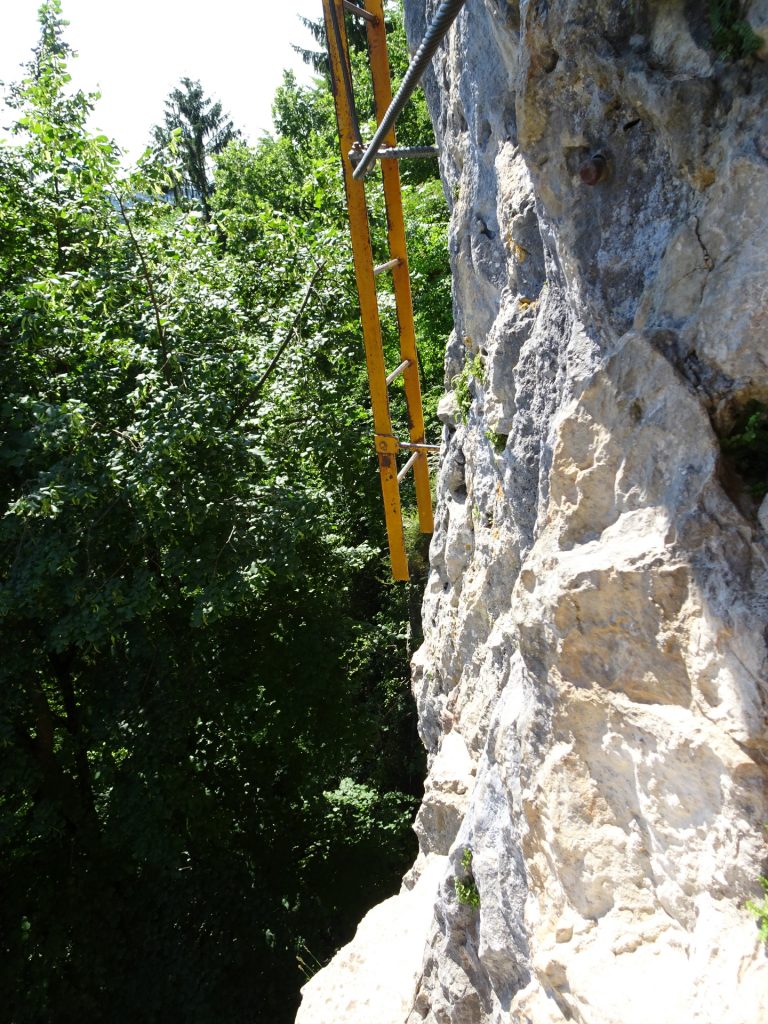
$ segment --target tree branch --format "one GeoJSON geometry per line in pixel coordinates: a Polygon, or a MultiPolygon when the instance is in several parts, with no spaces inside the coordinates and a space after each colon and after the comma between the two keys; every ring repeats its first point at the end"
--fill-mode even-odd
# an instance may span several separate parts
{"type": "Polygon", "coordinates": [[[166,344],[165,332],[163,328],[159,305],[154,286],[144,255],[132,228],[122,199],[119,193],[115,194],[124,222],[142,267],[143,275],[155,316],[156,326],[165,365],[167,365],[169,357],[166,344]]]}
{"type": "Polygon", "coordinates": [[[72,668],[72,657],[51,653],[49,659],[54,675],[59,685],[66,716],[66,728],[72,737],[74,746],[76,776],[78,789],[83,800],[88,814],[96,820],[94,796],[88,759],[86,738],[83,734],[81,715],[75,692],[72,668]]]}
{"type": "Polygon", "coordinates": [[[322,262],[317,267],[308,284],[301,304],[284,338],[272,359],[256,383],[244,399],[236,408],[227,423],[226,429],[230,429],[246,410],[258,397],[267,381],[274,371],[280,359],[297,329],[303,316],[316,281],[324,267],[322,262]]]}

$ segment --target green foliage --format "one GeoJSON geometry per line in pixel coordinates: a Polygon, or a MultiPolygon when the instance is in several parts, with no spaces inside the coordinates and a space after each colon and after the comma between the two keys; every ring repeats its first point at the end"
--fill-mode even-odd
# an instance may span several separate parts
{"type": "Polygon", "coordinates": [[[429,553],[430,535],[422,533],[419,524],[418,512],[415,508],[409,513],[404,514],[404,535],[409,567],[412,578],[416,581],[417,586],[425,582],[429,566],[429,553]]]}
{"type": "Polygon", "coordinates": [[[500,456],[505,451],[508,439],[508,435],[489,430],[486,433],[486,438],[491,444],[495,453],[500,456]]]}
{"type": "Polygon", "coordinates": [[[474,357],[468,357],[461,372],[453,378],[452,385],[457,404],[461,422],[466,424],[472,400],[471,383],[474,379],[482,384],[485,379],[485,369],[481,355],[477,353],[474,357]]]}
{"type": "MultiPolygon", "coordinates": [[[[765,894],[760,901],[746,901],[746,908],[754,915],[757,921],[761,941],[768,943],[768,878],[761,876],[759,882],[765,894]]],[[[768,824],[764,827],[768,830],[768,824]]]]}
{"type": "Polygon", "coordinates": [[[475,883],[473,879],[469,878],[468,880],[462,881],[455,879],[455,889],[459,903],[473,908],[478,909],[480,905],[480,896],[475,883]]]}
{"type": "Polygon", "coordinates": [[[753,400],[743,410],[730,434],[721,440],[721,448],[728,456],[735,470],[745,482],[752,493],[759,497],[768,492],[768,406],[753,400]]]}
{"type": "Polygon", "coordinates": [[[744,5],[741,0],[708,0],[708,16],[713,35],[714,47],[724,57],[733,61],[753,55],[763,45],[763,41],[754,31],[748,21],[743,18],[744,5]]]}
{"type": "Polygon", "coordinates": [[[446,258],[446,228],[449,212],[440,180],[428,179],[416,184],[406,183],[403,188],[403,201],[409,252],[409,264],[413,297],[413,310],[419,349],[424,415],[431,437],[438,437],[437,405],[443,393],[443,370],[445,342],[453,327],[451,289],[451,281],[446,258]]]}
{"type": "Polygon", "coordinates": [[[474,878],[471,871],[472,861],[472,851],[468,848],[463,851],[461,861],[461,865],[465,873],[464,879],[454,878],[454,884],[457,897],[459,903],[470,907],[474,909],[479,909],[480,905],[480,895],[474,878]]]}
{"type": "MultiPolygon", "coordinates": [[[[218,157],[210,221],[163,199],[179,172],[169,152],[148,152],[134,172],[123,171],[113,142],[86,129],[94,97],[70,91],[61,7],[51,0],[41,6],[41,41],[22,84],[11,92],[17,114],[16,143],[0,147],[0,500],[0,631],[5,655],[0,668],[0,987],[13,1024],[79,1021],[239,1021],[293,1019],[300,974],[297,957],[325,960],[349,937],[363,911],[393,890],[414,850],[409,824],[425,767],[407,686],[407,594],[387,581],[384,532],[330,95],[327,87],[299,88],[288,76],[275,102],[279,132],[255,148],[230,144],[218,157]]],[[[410,219],[418,228],[414,271],[447,299],[447,268],[439,191],[433,180],[412,180],[405,188],[410,219]]],[[[441,346],[449,313],[434,297],[420,305],[427,393],[439,380],[441,346]]],[[[385,218],[373,179],[374,244],[383,245],[385,218]]],[[[403,400],[395,393],[392,409],[404,418],[403,400]]]]}
{"type": "Polygon", "coordinates": [[[751,901],[747,901],[746,905],[750,912],[756,917],[759,929],[760,937],[763,942],[768,942],[768,878],[760,877],[759,881],[763,889],[765,894],[759,902],[751,901]]]}

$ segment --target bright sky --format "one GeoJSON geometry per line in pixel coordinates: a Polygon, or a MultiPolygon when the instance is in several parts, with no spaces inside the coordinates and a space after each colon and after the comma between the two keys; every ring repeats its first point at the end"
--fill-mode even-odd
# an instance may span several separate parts
{"type": "MultiPolygon", "coordinates": [[[[310,48],[319,48],[297,16],[322,17],[322,0],[129,0],[63,0],[63,15],[70,23],[65,37],[79,54],[72,64],[73,85],[88,90],[98,89],[102,95],[91,124],[115,139],[133,158],[138,157],[148,143],[151,126],[161,121],[165,97],[183,76],[200,80],[207,95],[220,101],[251,142],[271,128],[270,104],[285,67],[295,70],[300,81],[310,82],[312,74],[291,47],[292,43],[310,48]]],[[[37,17],[38,0],[1,0],[0,80],[8,82],[21,78],[19,65],[27,61],[38,37],[37,17]]],[[[7,112],[0,110],[1,124],[8,123],[7,112]]]]}

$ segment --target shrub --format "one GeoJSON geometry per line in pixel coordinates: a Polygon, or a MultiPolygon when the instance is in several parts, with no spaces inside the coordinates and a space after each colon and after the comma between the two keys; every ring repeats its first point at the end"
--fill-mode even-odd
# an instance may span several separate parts
{"type": "Polygon", "coordinates": [[[472,851],[468,848],[463,851],[461,861],[461,865],[466,873],[464,879],[455,878],[454,882],[457,899],[460,904],[472,907],[474,909],[478,909],[480,905],[480,895],[474,878],[471,871],[472,859],[472,851]]]}

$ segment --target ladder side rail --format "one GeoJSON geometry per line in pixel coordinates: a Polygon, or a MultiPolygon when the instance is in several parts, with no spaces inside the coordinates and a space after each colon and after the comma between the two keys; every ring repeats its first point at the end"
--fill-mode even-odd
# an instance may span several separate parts
{"type": "Polygon", "coordinates": [[[353,179],[349,153],[356,141],[354,115],[346,87],[345,68],[349,74],[348,49],[342,0],[323,0],[331,77],[340,141],[342,168],[349,216],[355,274],[358,290],[366,359],[387,532],[393,577],[399,580],[407,580],[409,576],[404,536],[396,460],[398,445],[392,433],[382,339],[374,272],[374,265],[364,184],[353,179]]]}
{"type": "MultiPolygon", "coordinates": [[[[392,270],[392,275],[399,328],[401,361],[409,364],[403,371],[411,443],[425,444],[425,434],[410,280],[405,233],[399,166],[395,160],[388,160],[381,163],[387,214],[388,243],[390,258],[400,260],[392,270]]],[[[392,101],[391,83],[384,17],[383,0],[368,0],[368,8],[378,21],[366,24],[369,44],[370,59],[377,119],[381,120],[392,101]]],[[[425,452],[416,462],[413,469],[420,530],[425,533],[432,533],[434,528],[428,462],[425,452]]],[[[396,146],[394,123],[383,138],[390,147],[396,146]]]]}
{"type": "Polygon", "coordinates": [[[340,109],[342,109],[346,127],[350,129],[356,147],[362,144],[358,118],[354,98],[347,34],[343,14],[343,0],[339,4],[333,3],[327,8],[326,27],[332,80],[334,81],[334,96],[336,100],[339,88],[343,88],[343,104],[342,108],[336,103],[337,124],[341,135],[340,109]],[[335,62],[331,53],[331,39],[333,39],[333,50],[339,56],[335,62]]]}

